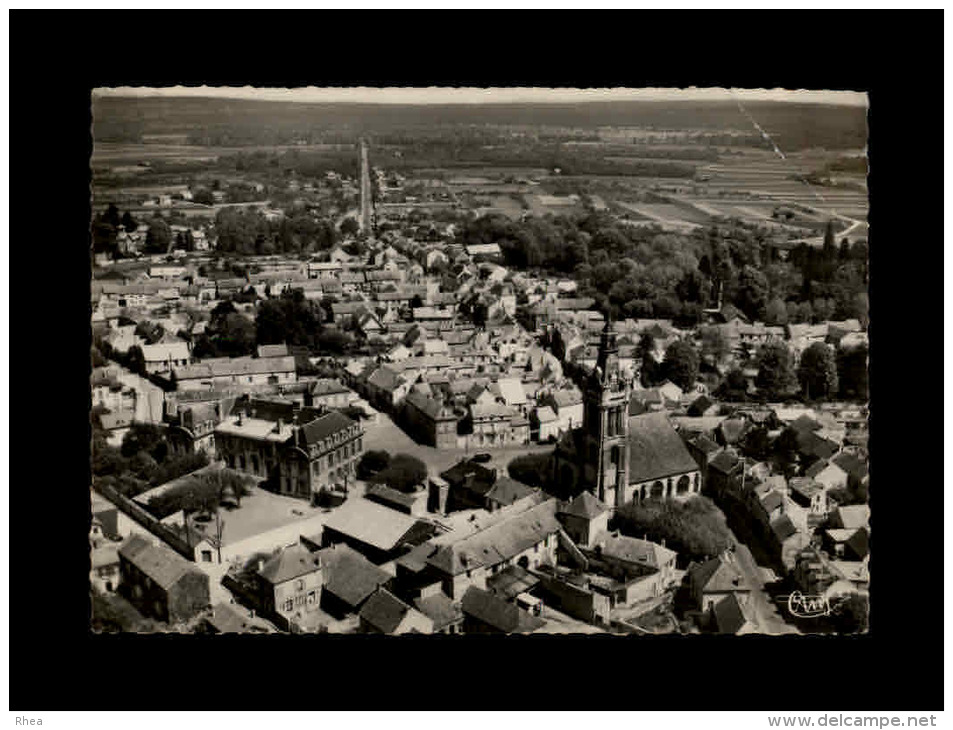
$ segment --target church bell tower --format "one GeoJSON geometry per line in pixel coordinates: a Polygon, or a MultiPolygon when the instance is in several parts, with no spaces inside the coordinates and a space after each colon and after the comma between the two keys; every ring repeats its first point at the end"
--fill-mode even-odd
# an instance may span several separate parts
{"type": "Polygon", "coordinates": [[[585,449],[583,471],[583,481],[593,494],[610,507],[618,506],[624,503],[628,479],[629,452],[628,429],[628,412],[632,383],[631,378],[620,370],[615,330],[609,318],[601,334],[596,366],[587,381],[584,396],[584,409],[583,426],[585,449]]]}

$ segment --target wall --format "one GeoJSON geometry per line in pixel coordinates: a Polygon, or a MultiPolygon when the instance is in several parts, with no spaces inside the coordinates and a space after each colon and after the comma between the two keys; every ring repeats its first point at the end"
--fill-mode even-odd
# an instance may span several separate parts
{"type": "Polygon", "coordinates": [[[534,573],[540,580],[542,590],[544,594],[544,602],[573,617],[589,623],[609,623],[610,605],[608,597],[566,582],[542,573],[534,573]]]}

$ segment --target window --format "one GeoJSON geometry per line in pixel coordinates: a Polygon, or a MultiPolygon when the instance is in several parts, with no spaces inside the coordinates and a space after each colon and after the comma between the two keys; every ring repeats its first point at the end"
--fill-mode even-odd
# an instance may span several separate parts
{"type": "Polygon", "coordinates": [[[212,558],[211,550],[201,550],[202,562],[211,562],[212,558]]]}
{"type": "Polygon", "coordinates": [[[290,613],[293,609],[293,601],[292,599],[288,599],[284,604],[283,608],[284,612],[288,612],[290,613]]]}
{"type": "Polygon", "coordinates": [[[313,590],[308,593],[307,598],[307,602],[310,606],[316,602],[316,591],[313,590]]]}
{"type": "Polygon", "coordinates": [[[305,587],[305,580],[303,579],[299,579],[296,584],[296,590],[301,591],[303,591],[305,587]]]}

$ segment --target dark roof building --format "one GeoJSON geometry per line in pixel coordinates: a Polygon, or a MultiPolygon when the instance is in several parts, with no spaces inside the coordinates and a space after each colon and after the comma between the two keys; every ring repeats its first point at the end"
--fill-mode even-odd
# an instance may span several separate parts
{"type": "Polygon", "coordinates": [[[461,602],[461,607],[465,617],[464,627],[467,632],[482,633],[529,633],[541,627],[545,622],[527,612],[487,591],[471,586],[464,595],[461,602]]]}
{"type": "Polygon", "coordinates": [[[153,544],[140,535],[134,534],[118,549],[122,590],[129,600],[143,613],[164,622],[175,623],[187,620],[209,607],[210,602],[209,577],[193,564],[168,548],[153,544]]]}
{"type": "Polygon", "coordinates": [[[629,418],[629,444],[630,448],[629,483],[646,482],[688,472],[696,471],[698,466],[666,415],[661,413],[647,413],[629,418]]]}

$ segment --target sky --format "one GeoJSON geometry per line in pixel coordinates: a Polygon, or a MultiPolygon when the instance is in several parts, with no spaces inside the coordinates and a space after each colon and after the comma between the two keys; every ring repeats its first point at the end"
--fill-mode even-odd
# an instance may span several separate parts
{"type": "Polygon", "coordinates": [[[309,87],[292,89],[241,87],[192,87],[176,86],[167,88],[125,87],[93,89],[93,96],[176,96],[230,98],[260,100],[334,103],[338,102],[396,104],[498,103],[580,103],[588,101],[614,101],[635,100],[656,101],[725,100],[734,96],[743,101],[766,100],[867,106],[867,93],[852,91],[762,89],[742,89],[706,88],[670,89],[654,88],[638,89],[616,88],[611,89],[475,88],[370,88],[366,87],[326,88],[309,87]]]}

